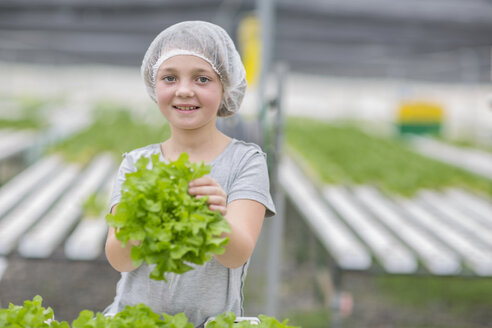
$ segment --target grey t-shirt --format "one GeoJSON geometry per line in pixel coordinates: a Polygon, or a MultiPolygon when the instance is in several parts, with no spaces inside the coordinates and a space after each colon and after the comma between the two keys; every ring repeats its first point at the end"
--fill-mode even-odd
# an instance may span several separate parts
{"type": "MultiPolygon", "coordinates": [[[[202,325],[208,317],[231,311],[239,316],[243,315],[242,303],[243,299],[242,290],[249,261],[238,268],[230,269],[223,266],[214,258],[202,266],[194,265],[194,269],[181,275],[169,274],[167,278],[168,282],[152,280],[148,277],[153,267],[144,264],[133,271],[122,273],[118,284],[114,302],[105,310],[105,314],[114,314],[119,312],[127,305],[146,304],[157,314],[165,313],[173,315],[180,312],[184,312],[190,321],[196,326],[202,325]]],[[[254,144],[233,139],[222,153],[210,163],[212,167],[210,175],[218,182],[227,194],[227,203],[239,199],[248,199],[258,201],[266,207],[266,216],[272,216],[275,211],[274,205],[269,191],[269,181],[265,155],[260,148],[254,144]]],[[[160,154],[160,159],[164,161],[160,148],[160,144],[154,144],[134,150],[125,155],[119,169],[115,183],[111,200],[111,208],[121,200],[121,189],[126,173],[136,171],[135,164],[140,157],[160,154]]]]}

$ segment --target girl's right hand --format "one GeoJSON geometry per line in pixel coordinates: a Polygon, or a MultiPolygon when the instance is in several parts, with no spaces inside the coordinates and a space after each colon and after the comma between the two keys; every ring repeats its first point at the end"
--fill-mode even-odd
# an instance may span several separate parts
{"type": "Polygon", "coordinates": [[[225,217],[227,213],[227,195],[218,182],[213,178],[209,176],[205,176],[194,180],[190,182],[188,192],[198,198],[203,197],[208,197],[208,201],[209,207],[212,211],[219,211],[221,215],[225,217]]]}

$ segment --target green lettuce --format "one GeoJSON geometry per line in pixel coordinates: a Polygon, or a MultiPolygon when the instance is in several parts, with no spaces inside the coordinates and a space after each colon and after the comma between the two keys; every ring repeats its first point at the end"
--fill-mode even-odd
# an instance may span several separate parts
{"type": "Polygon", "coordinates": [[[77,319],[72,322],[72,328],[150,328],[193,328],[193,324],[189,322],[184,313],[179,313],[173,316],[164,313],[162,318],[158,314],[154,312],[147,306],[143,304],[139,304],[134,306],[127,306],[120,312],[114,316],[105,316],[99,312],[95,315],[92,311],[87,310],[81,311],[77,319]]]}
{"type": "MultiPolygon", "coordinates": [[[[81,311],[76,319],[72,322],[71,327],[66,321],[60,322],[54,320],[54,313],[52,309],[42,307],[42,296],[36,295],[32,301],[26,300],[23,307],[10,304],[7,309],[0,309],[0,328],[136,328],[193,328],[193,324],[189,322],[185,314],[181,313],[171,315],[164,313],[160,315],[156,313],[149,307],[142,303],[132,306],[127,305],[122,311],[113,316],[106,316],[100,312],[94,313],[93,311],[85,310],[81,311]]],[[[207,324],[206,328],[297,328],[292,326],[287,326],[287,320],[280,322],[275,318],[263,315],[259,315],[260,323],[257,325],[248,321],[244,321],[235,323],[236,315],[232,312],[228,312],[217,316],[211,322],[207,324]]]]}
{"type": "Polygon", "coordinates": [[[167,163],[160,161],[158,153],[150,158],[141,157],[136,163],[136,172],[128,173],[122,187],[122,197],[115,214],[109,214],[105,217],[109,225],[116,229],[116,237],[124,245],[131,240],[141,241],[138,246],[133,246],[131,250],[131,257],[136,267],[144,262],[150,265],[155,265],[149,277],[156,280],[166,280],[165,273],[170,272],[181,274],[194,268],[190,264],[201,265],[211,260],[213,254],[221,254],[225,251],[224,247],[230,239],[220,236],[225,232],[230,232],[230,226],[220,213],[209,209],[206,197],[197,198],[188,193],[188,183],[209,173],[211,168],[203,163],[191,163],[187,154],[183,153],[177,160],[167,163]],[[151,160],[152,168],[148,166],[151,160]]]}
{"type": "Polygon", "coordinates": [[[5,328],[20,328],[24,327],[33,328],[69,328],[68,322],[59,322],[54,319],[54,311],[50,308],[44,308],[42,305],[42,296],[36,295],[32,301],[28,300],[24,301],[24,306],[15,305],[10,303],[8,308],[4,309],[0,309],[0,327],[5,328]]]}
{"type": "Polygon", "coordinates": [[[280,323],[276,318],[264,315],[259,315],[260,323],[258,324],[247,321],[243,321],[235,323],[236,315],[232,312],[229,312],[218,315],[212,321],[207,324],[206,328],[295,328],[297,327],[287,325],[288,320],[287,319],[280,323]]]}

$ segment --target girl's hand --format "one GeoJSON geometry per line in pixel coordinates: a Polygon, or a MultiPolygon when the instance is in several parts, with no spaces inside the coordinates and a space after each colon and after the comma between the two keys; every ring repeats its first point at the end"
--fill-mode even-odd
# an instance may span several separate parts
{"type": "Polygon", "coordinates": [[[227,211],[227,196],[225,192],[222,188],[216,181],[216,180],[209,176],[205,176],[194,180],[190,182],[188,191],[190,195],[194,195],[198,198],[208,196],[208,202],[210,210],[214,211],[217,210],[224,216],[226,215],[227,211]]]}

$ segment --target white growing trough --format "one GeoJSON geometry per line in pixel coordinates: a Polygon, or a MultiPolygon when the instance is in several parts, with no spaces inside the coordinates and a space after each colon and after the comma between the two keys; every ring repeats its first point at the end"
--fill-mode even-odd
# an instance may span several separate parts
{"type": "Polygon", "coordinates": [[[36,189],[37,190],[26,197],[26,198],[4,217],[0,221],[0,254],[7,255],[16,247],[18,240],[37,220],[41,218],[68,187],[76,177],[80,168],[75,165],[69,165],[56,172],[54,176],[49,178],[48,182],[44,183],[36,189]]]}
{"type": "Polygon", "coordinates": [[[365,186],[355,188],[354,194],[361,203],[370,211],[372,215],[378,218],[399,238],[415,251],[416,255],[422,259],[422,261],[429,271],[437,275],[450,275],[457,274],[461,270],[460,259],[457,255],[439,242],[429,231],[418,225],[413,220],[409,220],[405,213],[399,209],[386,197],[374,187],[365,186]]]}
{"type": "Polygon", "coordinates": [[[66,240],[70,240],[73,245],[65,247],[67,258],[72,259],[90,260],[95,259],[102,253],[102,243],[105,236],[106,226],[104,218],[97,220],[81,220],[82,212],[82,204],[91,194],[100,190],[103,185],[106,190],[110,189],[116,168],[113,158],[108,154],[102,154],[94,158],[85,168],[78,164],[68,164],[56,155],[42,158],[11,179],[7,183],[0,187],[0,258],[7,257],[15,252],[23,257],[34,258],[46,258],[52,255],[55,249],[66,240]],[[98,247],[79,242],[72,242],[78,238],[70,236],[81,230],[86,230],[91,241],[97,241],[98,247]],[[79,222],[91,227],[77,229],[79,222]]]}
{"type": "Polygon", "coordinates": [[[464,169],[492,180],[492,155],[488,152],[475,149],[470,149],[454,146],[437,140],[432,138],[416,136],[411,138],[411,143],[415,150],[416,150],[424,155],[438,160],[464,169]]]}
{"type": "Polygon", "coordinates": [[[53,174],[56,170],[61,168],[61,160],[56,156],[49,156],[35,163],[13,178],[0,188],[0,218],[2,217],[25,197],[42,182],[47,180],[49,176],[53,174]]]}
{"type": "MultiPolygon", "coordinates": [[[[75,229],[66,240],[64,250],[67,258],[73,260],[93,260],[100,256],[103,250],[103,247],[107,232],[107,224],[105,220],[106,211],[104,212],[98,217],[83,217],[75,229]]],[[[108,195],[106,204],[109,204],[109,196],[113,185],[114,177],[110,177],[106,182],[102,190],[102,194],[108,195]]]]}
{"type": "Polygon", "coordinates": [[[289,198],[292,202],[302,213],[307,222],[322,244],[328,249],[342,269],[351,270],[368,270],[371,264],[371,258],[370,254],[358,239],[336,216],[322,199],[320,198],[315,189],[308,181],[300,169],[296,167],[292,161],[285,160],[282,164],[280,170],[280,178],[283,188],[287,193],[289,198]]]}
{"type": "Polygon", "coordinates": [[[412,273],[416,271],[418,266],[416,260],[407,247],[400,242],[384,225],[366,212],[354,199],[353,195],[343,188],[339,187],[325,187],[324,192],[324,198],[331,204],[344,220],[366,243],[383,265],[385,270],[391,273],[412,273]]]}
{"type": "Polygon", "coordinates": [[[458,227],[454,225],[445,218],[437,215],[415,200],[399,199],[398,204],[409,213],[411,217],[421,225],[430,231],[448,247],[453,250],[456,254],[463,258],[464,263],[470,267],[474,273],[480,276],[492,276],[492,250],[479,243],[472,237],[458,227]]]}
{"type": "Polygon", "coordinates": [[[114,162],[111,156],[106,154],[98,156],[90,164],[79,176],[77,180],[46,215],[26,234],[21,239],[18,249],[20,254],[26,257],[35,258],[45,258],[49,257],[57,246],[64,240],[68,233],[78,221],[82,213],[82,209],[83,201],[99,189],[107,177],[113,173],[114,169],[114,162]]]}
{"type": "Polygon", "coordinates": [[[289,201],[296,204],[301,216],[324,245],[340,270],[355,270],[373,272],[382,271],[393,274],[471,275],[492,277],[492,203],[488,198],[458,189],[449,189],[441,192],[427,190],[420,192],[415,198],[407,198],[385,195],[373,186],[346,187],[326,185],[318,191],[300,169],[292,161],[286,160],[282,165],[280,181],[289,201]],[[353,254],[357,254],[360,266],[346,266],[355,259],[353,254]]]}
{"type": "Polygon", "coordinates": [[[10,130],[10,129],[0,133],[0,162],[10,157],[23,152],[27,150],[34,145],[36,141],[39,136],[33,131],[25,130],[10,130]]]}

